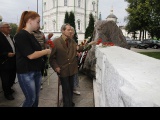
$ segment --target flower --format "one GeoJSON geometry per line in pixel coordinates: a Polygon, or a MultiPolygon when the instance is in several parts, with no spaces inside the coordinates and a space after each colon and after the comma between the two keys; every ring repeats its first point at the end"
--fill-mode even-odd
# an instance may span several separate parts
{"type": "Polygon", "coordinates": [[[85,45],[84,42],[81,42],[81,45],[84,46],[85,45]]]}
{"type": "Polygon", "coordinates": [[[82,41],[80,45],[83,46],[87,44],[87,40],[86,39],[82,41]]]}
{"type": "Polygon", "coordinates": [[[47,43],[50,47],[50,48],[54,48],[54,44],[52,40],[48,40],[47,43]]]}
{"type": "Polygon", "coordinates": [[[97,45],[100,45],[98,44],[102,43],[102,39],[100,39],[97,41],[97,45]]]}
{"type": "MultiPolygon", "coordinates": [[[[49,45],[50,48],[54,48],[54,44],[52,40],[48,39],[50,40],[47,40],[46,44],[49,45]]],[[[47,74],[48,82],[48,86],[50,81],[50,76],[51,75],[47,74]]],[[[49,59],[48,58],[47,61],[45,64],[46,67],[49,63],[49,59]]],[[[47,72],[48,74],[48,70],[47,68],[47,72]]],[[[45,68],[44,71],[45,73],[45,68]]],[[[49,58],[49,54],[48,57],[49,58]]]]}
{"type": "Polygon", "coordinates": [[[112,42],[103,42],[101,38],[97,41],[97,45],[101,45],[99,44],[102,43],[102,47],[112,46],[116,45],[112,42]]]}
{"type": "Polygon", "coordinates": [[[104,47],[109,46],[114,46],[114,43],[112,42],[106,42],[102,43],[103,48],[104,47]]]}

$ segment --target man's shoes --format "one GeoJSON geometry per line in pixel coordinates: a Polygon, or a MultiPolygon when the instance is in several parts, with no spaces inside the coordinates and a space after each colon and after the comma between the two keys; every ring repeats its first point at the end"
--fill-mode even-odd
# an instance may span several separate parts
{"type": "Polygon", "coordinates": [[[75,103],[72,102],[72,107],[75,107],[75,103]]]}
{"type": "Polygon", "coordinates": [[[80,95],[80,92],[76,90],[74,90],[73,93],[77,95],[80,95]]]}
{"type": "Polygon", "coordinates": [[[8,100],[14,100],[14,97],[11,95],[5,95],[5,98],[8,100]]]}

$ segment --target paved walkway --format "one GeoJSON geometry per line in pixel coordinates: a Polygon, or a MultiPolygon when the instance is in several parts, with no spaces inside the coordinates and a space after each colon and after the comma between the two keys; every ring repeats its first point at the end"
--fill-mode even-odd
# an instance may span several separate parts
{"type": "MultiPolygon", "coordinates": [[[[40,93],[39,106],[40,107],[57,107],[57,103],[58,87],[58,80],[57,76],[52,69],[49,69],[49,77],[44,78],[43,83],[43,88],[40,93]]],[[[75,107],[94,107],[93,86],[93,81],[89,78],[86,76],[82,74],[79,74],[79,78],[80,86],[79,90],[81,93],[81,95],[74,95],[74,99],[75,107]]],[[[4,98],[3,92],[1,88],[1,82],[0,85],[0,107],[21,107],[23,103],[24,99],[24,96],[22,92],[20,87],[18,81],[13,87],[13,88],[16,92],[12,95],[16,98],[14,99],[16,100],[10,101],[4,98]]],[[[60,95],[60,99],[62,98],[62,94],[61,94],[60,95]]],[[[60,93],[61,93],[61,87],[60,88],[60,93]]],[[[62,103],[61,106],[62,108],[62,103]]]]}

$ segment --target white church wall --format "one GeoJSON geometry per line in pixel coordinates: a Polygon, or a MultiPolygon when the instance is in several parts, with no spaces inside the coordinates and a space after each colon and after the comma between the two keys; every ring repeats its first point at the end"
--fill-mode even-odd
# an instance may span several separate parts
{"type": "Polygon", "coordinates": [[[103,48],[97,46],[96,51],[97,64],[96,65],[96,80],[94,80],[94,90],[95,106],[98,107],[160,107],[160,93],[159,95],[160,87],[160,73],[159,75],[160,67],[160,61],[157,59],[153,58],[122,48],[115,46],[111,47],[103,48]]]}
{"type": "MultiPolygon", "coordinates": [[[[84,39],[84,35],[86,28],[87,26],[88,28],[89,18],[89,14],[93,11],[93,7],[92,2],[95,1],[95,11],[94,10],[93,15],[97,13],[98,15],[98,12],[94,12],[97,11],[97,1],[99,0],[81,0],[81,5],[79,8],[78,4],[78,0],[75,0],[75,4],[73,0],[67,0],[68,2],[67,6],[64,6],[64,0],[55,0],[55,6],[53,4],[53,0],[43,0],[43,6],[45,1],[46,4],[46,8],[43,13],[43,19],[44,31],[47,32],[60,32],[60,29],[62,25],[64,22],[65,15],[66,11],[70,12],[71,11],[75,12],[75,18],[76,30],[78,34],[79,38],[83,40],[84,39]],[[78,19],[80,22],[80,31],[78,28],[78,19]],[[58,2],[58,7],[57,9],[57,4],[56,2],[58,2]],[[84,4],[87,3],[87,5],[84,4]],[[80,34],[84,33],[83,34],[83,35],[80,34]],[[56,25],[52,25],[54,24],[55,24],[56,25]],[[55,30],[54,27],[54,26],[55,26],[55,30]],[[86,10],[86,12],[84,11],[86,10]],[[54,23],[52,22],[54,21],[54,23]],[[85,8],[86,6],[86,9],[85,8]],[[58,10],[58,13],[57,11],[58,10]]],[[[96,14],[95,16],[97,16],[96,14]]],[[[44,9],[44,6],[43,7],[44,9]]]]}
{"type": "Polygon", "coordinates": [[[81,43],[84,39],[84,34],[78,34],[78,43],[81,43]]]}

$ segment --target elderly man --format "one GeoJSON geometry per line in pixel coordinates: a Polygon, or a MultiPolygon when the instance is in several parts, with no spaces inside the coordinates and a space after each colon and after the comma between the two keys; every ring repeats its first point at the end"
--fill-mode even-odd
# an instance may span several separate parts
{"type": "Polygon", "coordinates": [[[61,28],[62,35],[61,37],[54,40],[55,47],[52,50],[52,52],[50,56],[50,64],[51,66],[54,70],[59,76],[61,83],[62,87],[63,101],[63,106],[66,107],[73,107],[74,105],[73,101],[72,103],[73,89],[73,85],[74,75],[78,72],[78,68],[76,58],[77,48],[76,44],[73,40],[69,39],[71,38],[71,26],[68,24],[63,24],[61,28]]]}
{"type": "MultiPolygon", "coordinates": [[[[62,36],[58,38],[53,41],[55,45],[55,46],[52,50],[50,57],[50,64],[53,69],[59,76],[61,83],[62,87],[63,101],[63,106],[66,107],[72,107],[75,105],[72,101],[73,91],[73,81],[75,77],[75,76],[78,72],[78,67],[76,55],[77,55],[77,51],[83,51],[84,49],[84,47],[82,45],[81,47],[77,46],[77,45],[74,40],[71,39],[72,31],[71,25],[69,24],[63,24],[61,28],[62,36]]],[[[96,44],[93,42],[91,43],[89,43],[89,45],[96,44]]]]}
{"type": "Polygon", "coordinates": [[[16,63],[15,48],[15,44],[12,37],[9,35],[11,31],[11,28],[9,24],[5,22],[2,22],[0,25],[0,75],[2,82],[2,86],[4,93],[5,98],[9,100],[14,100],[14,96],[13,98],[12,94],[14,91],[15,90],[11,89],[14,83],[16,76],[16,63]]]}

